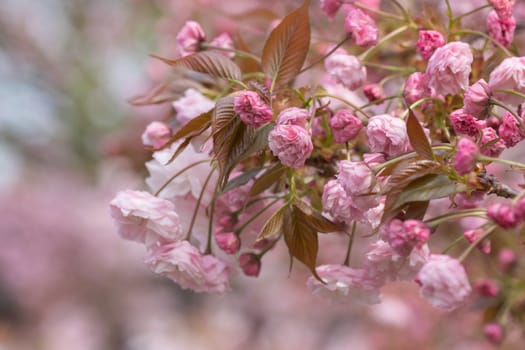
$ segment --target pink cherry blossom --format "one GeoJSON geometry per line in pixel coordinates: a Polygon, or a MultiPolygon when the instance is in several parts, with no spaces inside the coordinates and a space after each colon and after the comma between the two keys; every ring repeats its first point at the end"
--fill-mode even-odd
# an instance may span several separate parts
{"type": "Polygon", "coordinates": [[[428,77],[424,73],[418,72],[414,72],[406,79],[403,95],[406,101],[411,104],[423,98],[431,97],[432,93],[428,84],[428,77]]]}
{"type": "Polygon", "coordinates": [[[427,242],[430,236],[430,229],[422,222],[418,220],[412,220],[402,221],[398,219],[394,219],[382,227],[381,233],[381,237],[390,244],[396,253],[402,256],[407,256],[410,254],[414,247],[420,247],[427,242]]]}
{"type": "Polygon", "coordinates": [[[259,275],[261,267],[261,262],[257,255],[253,253],[244,253],[240,255],[238,261],[240,266],[246,276],[256,277],[259,275]]]}
{"type": "Polygon", "coordinates": [[[352,55],[346,54],[344,50],[338,50],[327,58],[324,63],[326,71],[339,83],[351,90],[355,90],[360,87],[365,83],[367,75],[366,69],[358,58],[352,55]]]}
{"type": "Polygon", "coordinates": [[[456,94],[469,86],[469,77],[471,70],[471,65],[473,61],[473,56],[468,44],[461,42],[451,42],[438,48],[430,58],[428,62],[426,73],[429,79],[429,85],[436,93],[441,95],[456,94]]]}
{"type": "Polygon", "coordinates": [[[518,260],[516,254],[513,250],[506,248],[502,248],[504,249],[501,249],[498,255],[498,264],[501,271],[506,272],[510,272],[517,266],[518,260]]]}
{"type": "Polygon", "coordinates": [[[363,156],[363,161],[371,168],[372,168],[385,162],[386,161],[385,157],[383,153],[365,153],[361,156],[363,156]]]}
{"type": "Polygon", "coordinates": [[[323,210],[327,213],[332,217],[334,221],[339,222],[343,222],[350,223],[352,220],[351,203],[346,192],[343,188],[339,181],[332,179],[326,183],[323,189],[322,202],[323,210]]]}
{"type": "Polygon", "coordinates": [[[398,118],[385,114],[372,117],[369,121],[366,130],[369,145],[372,152],[382,152],[391,157],[393,157],[408,151],[410,146],[407,133],[406,125],[404,121],[398,118]]]}
{"type": "Polygon", "coordinates": [[[431,57],[435,50],[445,44],[445,39],[441,33],[437,31],[433,30],[420,30],[418,40],[416,44],[416,49],[419,54],[423,57],[423,59],[427,60],[431,57]]]}
{"type": "Polygon", "coordinates": [[[281,111],[277,117],[276,122],[277,125],[294,125],[299,126],[306,129],[307,123],[310,118],[310,113],[306,109],[294,107],[290,107],[281,111]]]}
{"type": "Polygon", "coordinates": [[[489,86],[493,92],[496,99],[504,103],[507,103],[513,105],[517,105],[523,103],[524,99],[522,97],[507,93],[501,92],[494,92],[496,90],[515,90],[520,93],[525,94],[525,57],[510,57],[503,60],[491,73],[489,79],[489,86]]]}
{"type": "Polygon", "coordinates": [[[306,160],[310,155],[313,149],[313,146],[310,135],[306,129],[296,125],[276,125],[269,135],[269,147],[273,154],[278,157],[282,164],[296,169],[304,166],[306,160]]]}
{"type": "Polygon", "coordinates": [[[493,297],[497,296],[499,292],[499,288],[495,281],[490,279],[481,279],[476,282],[474,287],[478,294],[482,296],[483,297],[493,297]]]}
{"type": "Polygon", "coordinates": [[[344,160],[339,163],[339,169],[338,180],[348,195],[360,195],[369,193],[375,183],[375,177],[372,170],[363,162],[356,162],[344,160]]]}
{"type": "Polygon", "coordinates": [[[489,36],[498,42],[503,46],[508,48],[511,44],[513,40],[516,27],[516,21],[512,15],[508,17],[504,18],[499,17],[496,11],[491,11],[487,18],[487,28],[489,36]]]}
{"type": "Polygon", "coordinates": [[[142,141],[145,146],[150,146],[156,149],[160,148],[168,142],[171,137],[172,133],[170,128],[165,123],[157,121],[149,123],[146,129],[142,135],[142,141]]]}
{"type": "Polygon", "coordinates": [[[376,101],[384,98],[385,94],[384,90],[382,86],[378,84],[369,84],[363,87],[363,92],[367,98],[370,102],[376,101]]]}
{"type": "Polygon", "coordinates": [[[215,241],[220,249],[224,252],[228,254],[235,254],[240,249],[241,243],[238,235],[233,232],[218,232],[214,234],[215,241]]]}
{"type": "Polygon", "coordinates": [[[378,29],[375,22],[373,18],[372,18],[360,9],[353,7],[348,11],[346,18],[344,26],[347,33],[352,36],[352,38],[358,46],[372,46],[378,43],[378,29]]]}
{"type": "MultiPolygon", "coordinates": [[[[465,231],[464,234],[465,239],[471,244],[478,240],[484,233],[483,229],[478,228],[477,229],[469,230],[465,231]]],[[[485,254],[490,254],[491,250],[491,243],[489,239],[485,239],[478,243],[476,247],[482,252],[485,254]]]]}
{"type": "Polygon", "coordinates": [[[491,157],[498,157],[506,148],[505,144],[499,137],[494,129],[490,127],[486,127],[481,130],[482,135],[481,136],[481,143],[480,148],[481,154],[491,157]]]}
{"type": "Polygon", "coordinates": [[[338,302],[362,302],[368,304],[376,304],[380,302],[380,289],[384,282],[379,278],[370,274],[365,269],[355,269],[342,265],[321,265],[316,268],[317,275],[326,283],[324,284],[312,276],[308,279],[307,286],[314,294],[338,302]]]}
{"type": "Polygon", "coordinates": [[[332,20],[334,18],[342,4],[343,3],[339,0],[321,0],[320,3],[320,7],[322,12],[326,15],[328,19],[332,20]]]}
{"type": "Polygon", "coordinates": [[[196,292],[223,293],[229,290],[229,273],[227,265],[221,260],[211,255],[203,255],[193,246],[187,241],[180,241],[157,246],[150,250],[146,259],[146,263],[154,273],[161,275],[170,279],[179,285],[182,289],[190,289],[196,292]]]}
{"type": "Polygon", "coordinates": [[[476,159],[479,154],[479,150],[477,145],[471,140],[466,138],[462,138],[458,143],[457,147],[457,151],[455,155],[453,165],[457,172],[461,175],[467,174],[473,170],[476,162],[476,159]]]}
{"type": "Polygon", "coordinates": [[[513,8],[515,4],[515,0],[487,0],[497,13],[499,17],[504,18],[510,17],[511,16],[513,12],[513,8]]]}
{"type": "Polygon", "coordinates": [[[502,343],[504,336],[504,330],[502,325],[498,323],[494,322],[485,325],[483,329],[484,334],[488,341],[495,345],[498,345],[502,343]]]}
{"type": "Polygon", "coordinates": [[[519,222],[516,216],[513,208],[510,203],[491,203],[487,208],[487,215],[489,219],[493,220],[496,224],[505,229],[509,229],[513,228],[517,226],[519,222]]]}
{"type": "Polygon", "coordinates": [[[500,137],[508,148],[513,147],[525,138],[525,131],[521,128],[516,119],[509,111],[503,117],[500,125],[498,131],[500,137]]]}
{"type": "Polygon", "coordinates": [[[186,90],[184,96],[179,99],[173,103],[173,107],[177,113],[176,118],[181,124],[185,124],[194,118],[210,110],[215,106],[214,102],[203,95],[197,90],[191,88],[186,90]]]}
{"type": "Polygon", "coordinates": [[[354,115],[351,111],[345,109],[341,109],[329,120],[329,124],[332,130],[335,142],[338,143],[345,143],[351,140],[356,137],[363,126],[361,120],[354,115]]]}
{"type": "Polygon", "coordinates": [[[489,101],[491,95],[491,91],[489,85],[484,79],[481,79],[466,89],[464,96],[464,102],[463,111],[467,114],[469,114],[477,118],[484,118],[488,115],[488,111],[490,106],[489,101]]]}
{"type": "Polygon", "coordinates": [[[234,110],[245,124],[257,128],[271,121],[273,117],[273,113],[271,109],[261,97],[255,91],[245,91],[234,97],[234,110]]]}
{"type": "Polygon", "coordinates": [[[184,235],[180,223],[179,217],[175,211],[174,204],[168,201],[154,196],[147,192],[127,190],[118,193],[110,204],[111,215],[117,224],[119,234],[125,239],[145,243],[149,246],[158,242],[163,242],[183,239],[184,235]]]}
{"type": "Polygon", "coordinates": [[[233,58],[236,54],[230,50],[234,49],[234,45],[233,41],[231,37],[228,33],[224,32],[219,35],[213,39],[210,43],[210,45],[224,49],[228,49],[226,50],[221,50],[217,49],[211,50],[217,53],[225,56],[229,58],[233,58]]]}
{"type": "Polygon", "coordinates": [[[176,36],[176,40],[178,45],[179,54],[183,57],[192,54],[198,51],[201,43],[204,42],[206,37],[204,31],[200,25],[200,24],[194,21],[187,21],[176,36]]]}
{"type": "Polygon", "coordinates": [[[435,307],[444,309],[448,311],[452,311],[463,303],[470,294],[472,290],[463,266],[459,261],[447,255],[432,254],[427,262],[421,269],[416,278],[416,282],[420,285],[420,295],[435,307]]]}
{"type": "Polygon", "coordinates": [[[457,134],[469,136],[475,138],[479,138],[480,134],[480,129],[485,125],[481,121],[477,119],[473,116],[467,113],[462,109],[457,109],[451,113],[449,117],[453,127],[457,134]]]}

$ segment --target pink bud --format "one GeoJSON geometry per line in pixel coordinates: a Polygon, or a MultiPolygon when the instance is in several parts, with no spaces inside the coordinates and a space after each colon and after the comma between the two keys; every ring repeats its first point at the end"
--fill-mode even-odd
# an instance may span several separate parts
{"type": "Polygon", "coordinates": [[[488,110],[490,106],[489,101],[491,94],[490,88],[487,83],[484,79],[481,79],[472,85],[465,91],[464,98],[464,105],[463,109],[465,113],[472,115],[477,118],[485,118],[488,114],[488,110]]]}
{"type": "Polygon", "coordinates": [[[476,144],[470,140],[466,138],[462,138],[458,143],[457,148],[458,148],[455,156],[453,165],[460,175],[466,174],[473,170],[476,162],[476,158],[479,154],[479,150],[476,144]]]}
{"type": "MultiPolygon", "coordinates": [[[[483,234],[484,232],[482,229],[478,228],[477,229],[465,231],[464,234],[465,239],[471,244],[478,240],[483,234]]],[[[490,254],[491,250],[491,245],[490,240],[486,239],[477,244],[476,248],[478,249],[485,254],[490,254]]]]}
{"type": "Polygon", "coordinates": [[[354,115],[351,111],[343,109],[338,111],[329,121],[329,124],[332,130],[334,138],[336,143],[345,143],[351,140],[356,137],[363,126],[361,120],[354,115]]]}
{"type": "Polygon", "coordinates": [[[418,40],[416,45],[416,49],[419,54],[423,57],[423,59],[427,60],[431,57],[435,50],[445,44],[445,39],[441,33],[437,31],[433,30],[420,30],[418,40]]]}
{"type": "Polygon", "coordinates": [[[343,3],[339,0],[321,0],[320,3],[320,7],[322,12],[326,15],[328,19],[332,20],[335,16],[342,4],[343,3]]]}
{"type": "Polygon", "coordinates": [[[507,248],[502,248],[504,249],[501,249],[498,255],[499,268],[503,271],[505,272],[509,272],[515,268],[518,262],[516,254],[512,250],[507,248]]]}
{"type": "Polygon", "coordinates": [[[255,128],[257,128],[271,121],[273,117],[273,114],[271,109],[257,93],[253,91],[245,91],[234,97],[234,110],[239,116],[244,123],[255,128]]]}
{"type": "Polygon", "coordinates": [[[233,232],[219,232],[214,235],[217,246],[223,251],[228,254],[235,254],[240,248],[241,243],[238,235],[233,232]]]}
{"type": "Polygon", "coordinates": [[[369,84],[363,87],[363,92],[369,101],[372,102],[378,100],[379,100],[385,97],[385,93],[384,90],[382,86],[378,84],[369,84]]]}
{"type": "Polygon", "coordinates": [[[495,323],[489,323],[485,325],[483,329],[485,336],[489,342],[490,342],[495,345],[500,345],[503,340],[504,334],[504,330],[502,326],[498,323],[493,322],[495,323]]]}
{"type": "Polygon", "coordinates": [[[510,229],[516,227],[518,223],[518,221],[515,215],[513,208],[510,204],[506,203],[492,203],[487,208],[487,214],[488,218],[495,222],[496,224],[505,229],[510,229]]]}
{"type": "Polygon", "coordinates": [[[179,52],[182,57],[192,54],[198,51],[201,43],[205,41],[205,33],[200,24],[194,21],[187,21],[177,35],[176,38],[178,45],[179,52]]]}
{"type": "Polygon", "coordinates": [[[516,27],[516,21],[512,15],[508,17],[504,18],[499,17],[496,11],[491,11],[487,18],[487,27],[489,36],[491,37],[505,47],[509,47],[513,40],[516,27]]]}
{"type": "Polygon", "coordinates": [[[482,280],[478,280],[475,284],[475,288],[479,295],[483,297],[493,297],[497,296],[499,292],[499,288],[498,286],[493,280],[489,279],[480,279],[482,280]]]}
{"type": "Polygon", "coordinates": [[[491,116],[486,119],[486,126],[494,129],[498,129],[501,122],[500,121],[497,117],[493,116],[491,116]]]}
{"type": "Polygon", "coordinates": [[[518,122],[514,116],[508,111],[503,117],[500,125],[498,130],[500,138],[504,141],[505,145],[509,148],[514,146],[518,143],[525,138],[525,131],[519,126],[518,122]]]}
{"type": "Polygon", "coordinates": [[[504,18],[506,18],[511,16],[513,12],[513,7],[515,3],[515,0],[487,0],[497,13],[499,17],[504,18]]]}
{"type": "Polygon", "coordinates": [[[146,129],[142,135],[142,141],[144,145],[153,147],[155,149],[161,148],[164,145],[170,140],[172,133],[170,128],[164,122],[154,121],[149,124],[146,129]]]}
{"type": "Polygon", "coordinates": [[[223,55],[229,58],[233,58],[236,54],[232,51],[229,51],[234,49],[234,46],[233,41],[231,37],[228,33],[225,32],[223,33],[213,39],[210,43],[211,46],[220,47],[218,48],[229,49],[227,50],[220,50],[216,49],[212,50],[216,53],[223,55]]]}
{"type": "Polygon", "coordinates": [[[378,29],[374,20],[368,15],[358,8],[352,7],[348,12],[346,17],[344,26],[347,33],[351,36],[358,46],[369,46],[376,45],[378,41],[378,29]]]}
{"type": "Polygon", "coordinates": [[[256,277],[258,276],[260,271],[261,265],[260,259],[253,253],[245,253],[241,254],[238,260],[239,264],[245,275],[249,276],[256,277]]]}

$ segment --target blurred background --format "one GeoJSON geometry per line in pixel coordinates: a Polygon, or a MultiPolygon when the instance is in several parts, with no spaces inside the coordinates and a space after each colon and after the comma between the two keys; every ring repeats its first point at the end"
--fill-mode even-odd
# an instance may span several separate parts
{"type": "MultiPolygon", "coordinates": [[[[143,264],[144,246],[120,240],[108,213],[108,203],[117,191],[125,188],[144,189],[145,163],[151,156],[140,143],[140,135],[149,121],[165,119],[171,112],[170,103],[149,107],[133,107],[127,100],[150,89],[169,73],[166,67],[148,57],[151,53],[175,57],[175,36],[186,19],[201,21],[210,38],[224,31],[241,30],[249,35],[264,37],[272,20],[281,17],[299,1],[139,0],[2,0],[0,14],[0,250],[0,350],[74,350],[283,349],[491,349],[482,334],[482,318],[478,306],[471,305],[449,314],[432,308],[419,298],[416,284],[398,283],[385,290],[383,303],[372,308],[357,304],[333,305],[311,296],[305,285],[307,273],[299,267],[289,276],[287,258],[282,249],[268,255],[260,277],[256,279],[240,276],[233,282],[233,292],[223,296],[205,295],[184,291],[169,281],[152,275],[143,264]],[[252,16],[251,10],[256,8],[267,9],[252,16]]],[[[519,331],[510,331],[502,348],[513,349],[522,341],[519,331]]],[[[329,24],[319,11],[319,1],[312,1],[316,12],[314,27],[329,24]]]]}

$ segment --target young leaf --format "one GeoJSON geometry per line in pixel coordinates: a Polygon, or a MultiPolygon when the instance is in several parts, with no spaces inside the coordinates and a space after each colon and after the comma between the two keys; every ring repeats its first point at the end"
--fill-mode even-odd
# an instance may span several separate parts
{"type": "Polygon", "coordinates": [[[205,130],[209,128],[211,124],[211,120],[213,112],[213,109],[192,119],[178,130],[170,139],[161,149],[167,148],[168,147],[175,142],[183,138],[192,138],[202,134],[205,130]]]}
{"type": "Polygon", "coordinates": [[[407,130],[408,136],[410,143],[415,151],[422,157],[429,160],[434,160],[434,155],[431,146],[423,129],[417,118],[411,109],[409,107],[409,113],[407,121],[407,130]]]}
{"type": "Polygon", "coordinates": [[[261,170],[261,168],[256,168],[245,172],[231,180],[225,185],[223,189],[223,193],[227,192],[232,189],[243,185],[247,183],[258,174],[261,170]]]}
{"type": "Polygon", "coordinates": [[[294,208],[296,215],[300,220],[305,222],[313,229],[317,232],[325,233],[334,232],[339,232],[344,230],[344,227],[336,224],[329,220],[302,201],[298,200],[294,202],[294,208]]]}
{"type": "Polygon", "coordinates": [[[283,223],[284,217],[287,208],[285,205],[281,208],[272,215],[264,225],[257,239],[260,240],[271,237],[277,234],[281,231],[283,223]]]}
{"type": "Polygon", "coordinates": [[[390,177],[387,184],[383,187],[382,193],[387,194],[394,189],[400,189],[404,188],[407,184],[416,179],[420,177],[424,176],[428,174],[433,174],[442,173],[441,164],[438,162],[430,160],[419,160],[408,163],[409,164],[405,166],[396,168],[390,177]]]}
{"type": "Polygon", "coordinates": [[[274,126],[273,122],[269,124],[264,126],[260,128],[255,131],[255,135],[253,139],[246,149],[240,154],[238,158],[234,160],[237,164],[238,163],[249,157],[251,155],[264,149],[268,144],[268,137],[271,130],[272,130],[274,126]]]}
{"type": "Polygon", "coordinates": [[[249,193],[251,196],[255,196],[261,193],[267,189],[272,185],[278,181],[286,171],[286,167],[285,167],[280,163],[276,163],[273,167],[269,168],[263,175],[256,180],[249,193]]]}
{"type": "Polygon", "coordinates": [[[154,55],[151,56],[164,62],[169,65],[174,66],[184,67],[191,70],[211,75],[211,76],[216,77],[233,80],[242,80],[242,74],[240,68],[235,63],[225,56],[213,52],[205,51],[201,51],[175,60],[171,60],[154,55]]]}
{"type": "MultiPolygon", "coordinates": [[[[251,57],[241,56],[236,56],[235,60],[243,73],[245,74],[257,72],[261,71],[260,63],[255,60],[255,59],[251,57]]],[[[235,47],[242,51],[246,52],[251,53],[250,49],[243,39],[239,32],[235,37],[236,44],[235,47]]]]}
{"type": "Polygon", "coordinates": [[[202,88],[201,84],[189,79],[182,77],[178,77],[162,82],[154,87],[148,92],[143,95],[136,96],[127,100],[129,103],[136,106],[141,106],[159,104],[175,100],[183,96],[185,91],[190,88],[198,89],[202,88]]]}
{"type": "Polygon", "coordinates": [[[424,201],[446,197],[456,192],[456,183],[449,179],[447,175],[442,175],[430,174],[413,181],[408,186],[403,189],[396,202],[395,206],[398,208],[407,203],[413,202],[424,201]]]}
{"type": "Polygon", "coordinates": [[[286,83],[295,78],[300,71],[304,63],[310,44],[310,31],[309,10],[310,0],[306,0],[303,5],[285,17],[281,22],[271,33],[264,46],[262,56],[262,63],[263,71],[267,77],[276,83],[286,83]]]}

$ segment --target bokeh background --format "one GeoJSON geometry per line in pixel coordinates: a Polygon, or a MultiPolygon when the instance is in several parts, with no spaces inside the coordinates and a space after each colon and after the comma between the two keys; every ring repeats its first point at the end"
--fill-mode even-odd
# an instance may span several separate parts
{"type": "MultiPolygon", "coordinates": [[[[271,22],[297,5],[299,1],[215,0],[2,0],[0,9],[0,350],[141,350],[216,349],[220,350],[311,349],[491,349],[483,336],[480,306],[473,303],[452,313],[445,313],[432,308],[419,298],[416,284],[398,283],[385,290],[383,304],[371,307],[358,304],[333,305],[310,295],[305,286],[307,273],[298,266],[290,276],[285,252],[280,248],[265,260],[261,276],[255,279],[240,276],[234,280],[232,292],[223,296],[205,295],[184,291],[169,281],[152,275],[143,264],[144,251],[142,246],[119,239],[108,213],[108,203],[117,191],[126,188],[144,189],[145,162],[151,155],[141,146],[140,135],[149,121],[165,119],[171,112],[170,103],[151,107],[133,107],[126,100],[150,89],[170,72],[167,68],[149,58],[147,54],[155,53],[169,57],[175,55],[175,35],[186,19],[199,20],[210,35],[239,29],[249,35],[264,37],[271,22]],[[252,15],[253,8],[266,8],[265,15],[252,15]]],[[[502,348],[517,349],[523,341],[520,330],[510,329],[502,348]]],[[[318,10],[318,1],[312,1],[317,10],[314,25],[328,25],[318,10]]],[[[426,2],[439,8],[442,1],[426,2]]],[[[331,26],[342,25],[340,17],[331,26]]]]}

